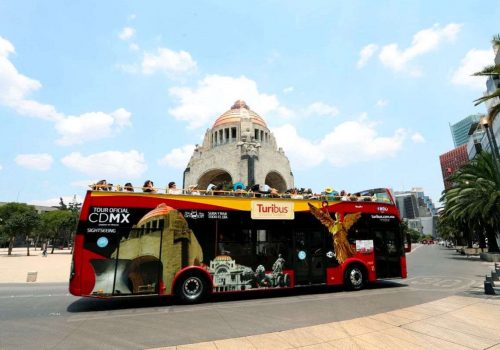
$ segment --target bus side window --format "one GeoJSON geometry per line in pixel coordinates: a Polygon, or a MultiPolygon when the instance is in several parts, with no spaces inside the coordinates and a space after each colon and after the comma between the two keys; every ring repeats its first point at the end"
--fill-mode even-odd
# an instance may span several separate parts
{"type": "Polygon", "coordinates": [[[257,264],[261,264],[265,266],[266,269],[269,269],[279,256],[281,253],[281,257],[285,260],[285,267],[289,265],[290,256],[291,239],[278,225],[267,229],[259,229],[255,230],[256,234],[256,244],[255,248],[257,259],[257,264]]]}

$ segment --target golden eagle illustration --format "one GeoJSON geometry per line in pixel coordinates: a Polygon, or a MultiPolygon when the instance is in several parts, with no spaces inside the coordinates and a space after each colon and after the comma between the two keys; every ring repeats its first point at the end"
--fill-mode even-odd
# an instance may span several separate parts
{"type": "Polygon", "coordinates": [[[343,263],[346,259],[355,255],[355,251],[351,246],[347,238],[348,231],[361,216],[361,212],[345,215],[343,221],[341,221],[338,212],[336,215],[336,220],[332,218],[329,212],[325,209],[323,210],[314,206],[310,203],[308,203],[311,213],[326,227],[333,237],[333,243],[337,259],[339,263],[343,263]]]}

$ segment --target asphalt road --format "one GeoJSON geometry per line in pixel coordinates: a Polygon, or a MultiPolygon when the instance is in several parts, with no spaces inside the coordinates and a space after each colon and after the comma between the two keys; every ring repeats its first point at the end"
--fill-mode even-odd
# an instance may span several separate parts
{"type": "Polygon", "coordinates": [[[482,282],[491,265],[477,259],[458,255],[452,250],[433,245],[420,247],[408,255],[409,279],[378,282],[368,289],[357,292],[345,292],[340,289],[306,289],[276,293],[266,299],[257,295],[232,297],[222,296],[214,297],[206,303],[197,305],[174,305],[170,299],[136,299],[102,300],[78,298],[68,294],[66,284],[0,284],[0,349],[140,349],[190,343],[265,333],[365,316],[423,303],[455,294],[482,294],[482,282]]]}

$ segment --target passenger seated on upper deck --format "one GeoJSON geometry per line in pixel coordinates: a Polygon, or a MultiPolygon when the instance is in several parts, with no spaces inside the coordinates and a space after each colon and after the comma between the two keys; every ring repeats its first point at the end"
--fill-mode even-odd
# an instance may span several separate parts
{"type": "Polygon", "coordinates": [[[270,193],[270,197],[273,198],[279,198],[281,197],[277,190],[278,189],[272,188],[271,187],[270,193]]]}
{"type": "Polygon", "coordinates": [[[256,184],[252,186],[251,190],[256,193],[256,197],[260,197],[262,196],[266,197],[270,195],[271,193],[272,188],[268,185],[266,184],[256,184]]]}
{"type": "Polygon", "coordinates": [[[146,180],[143,186],[143,192],[148,193],[157,193],[157,191],[154,187],[154,185],[153,181],[149,180],[146,180]]]}
{"type": "Polygon", "coordinates": [[[332,187],[327,187],[324,192],[325,198],[328,200],[334,200],[339,199],[339,193],[331,188],[332,187]]]}
{"type": "Polygon", "coordinates": [[[98,181],[92,188],[93,190],[108,191],[108,186],[107,181],[103,179],[103,180],[98,181]]]}
{"type": "Polygon", "coordinates": [[[169,182],[168,185],[167,193],[170,194],[182,194],[182,190],[177,188],[176,185],[176,183],[172,181],[173,182],[169,182]]]}
{"type": "Polygon", "coordinates": [[[243,196],[247,194],[247,192],[245,188],[245,185],[241,182],[236,182],[233,186],[234,195],[237,196],[243,196]]]}
{"type": "Polygon", "coordinates": [[[197,188],[197,184],[192,185],[188,186],[187,194],[196,195],[200,195],[200,193],[197,188]]]}
{"type": "Polygon", "coordinates": [[[213,192],[212,192],[215,187],[216,189],[216,185],[215,185],[211,183],[207,186],[206,192],[205,190],[204,194],[207,195],[213,195],[213,192]]]}
{"type": "Polygon", "coordinates": [[[223,189],[223,185],[221,184],[217,184],[219,185],[214,185],[211,189],[213,195],[217,195],[220,196],[224,195],[223,189]]]}
{"type": "Polygon", "coordinates": [[[127,182],[124,186],[124,191],[133,192],[134,192],[134,190],[133,185],[129,182],[127,182]]]}
{"type": "Polygon", "coordinates": [[[299,194],[298,190],[297,188],[293,188],[291,192],[291,198],[294,199],[302,199],[304,198],[302,194],[299,194]]]}

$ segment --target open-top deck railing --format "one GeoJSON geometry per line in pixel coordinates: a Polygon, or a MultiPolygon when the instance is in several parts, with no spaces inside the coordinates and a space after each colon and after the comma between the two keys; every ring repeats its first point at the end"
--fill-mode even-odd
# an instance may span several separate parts
{"type": "Polygon", "coordinates": [[[348,196],[343,196],[327,194],[298,193],[300,194],[288,193],[266,192],[239,190],[200,190],[191,188],[185,189],[175,189],[174,193],[169,193],[168,189],[155,188],[153,191],[143,191],[143,187],[129,187],[127,191],[124,186],[118,185],[95,185],[89,185],[91,190],[96,191],[122,192],[131,193],[138,193],[147,195],[152,194],[179,195],[189,195],[234,197],[255,198],[289,199],[300,200],[342,201],[361,202],[375,202],[387,204],[394,204],[392,198],[387,189],[381,188],[357,192],[348,196]]]}

